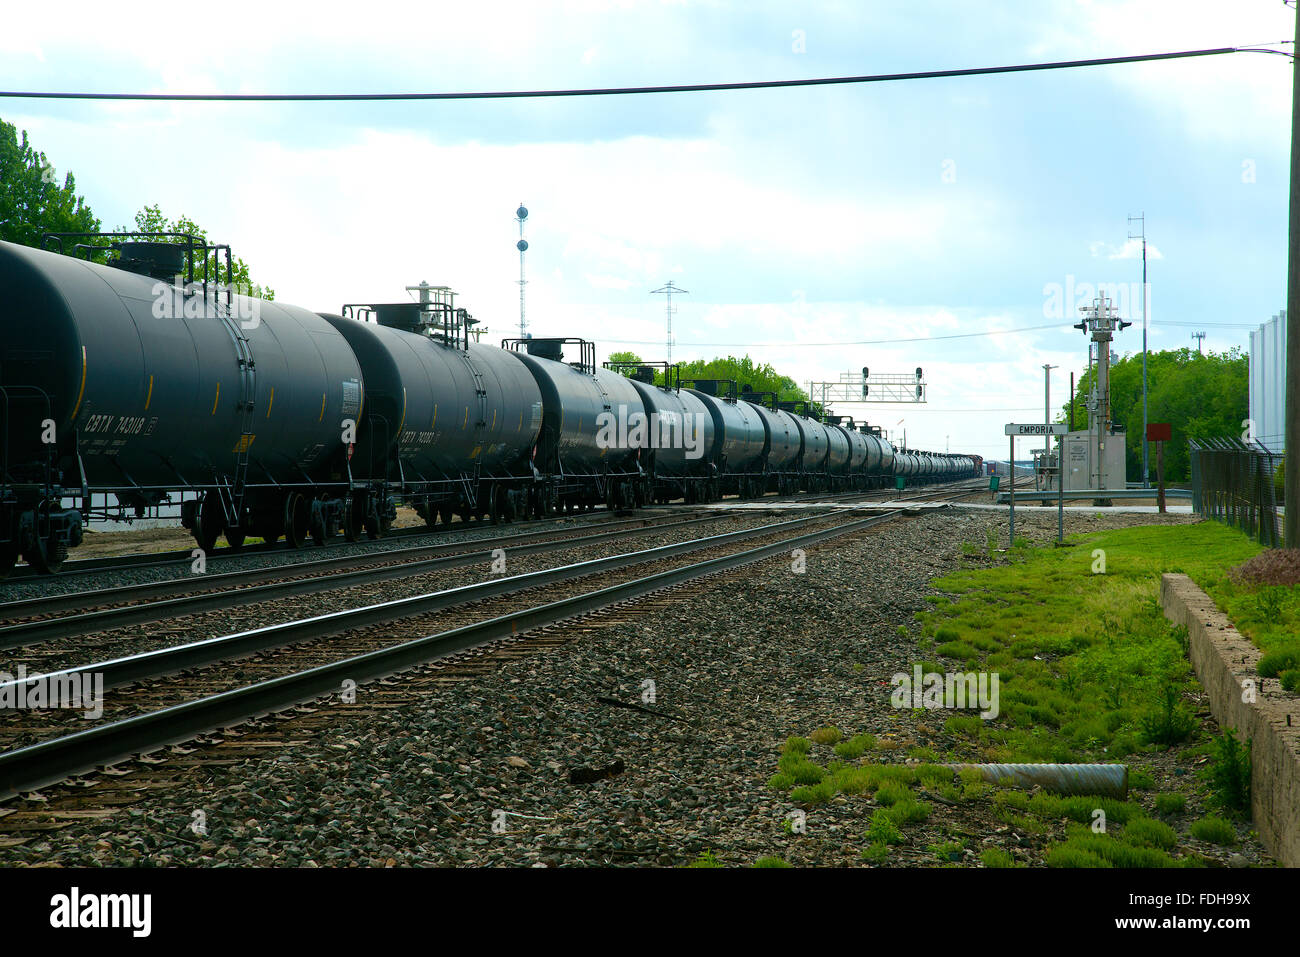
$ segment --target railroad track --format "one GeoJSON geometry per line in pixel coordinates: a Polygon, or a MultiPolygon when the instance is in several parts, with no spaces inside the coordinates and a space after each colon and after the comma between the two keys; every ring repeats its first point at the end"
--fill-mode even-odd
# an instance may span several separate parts
{"type": "Polygon", "coordinates": [[[411,598],[333,613],[61,672],[58,678],[100,673],[107,687],[147,681],[185,669],[203,669],[165,685],[144,683],[120,695],[112,717],[100,724],[67,734],[77,717],[67,712],[41,712],[19,734],[9,721],[9,744],[53,731],[56,735],[0,753],[0,795],[12,795],[267,714],[293,708],[322,695],[337,696],[345,680],[361,684],[391,675],[432,659],[550,625],[780,554],[879,525],[903,514],[901,509],[861,518],[843,513],[811,516],[411,598]],[[212,676],[211,664],[279,648],[274,659],[227,667],[220,677],[228,685],[253,675],[284,672],[232,688],[212,676]],[[428,614],[471,599],[495,601],[454,619],[428,623],[428,614]],[[683,565],[666,560],[721,550],[725,553],[683,565]],[[608,579],[642,563],[650,567],[611,585],[608,579]],[[763,543],[738,551],[726,550],[735,545],[765,539],[763,543]],[[566,582],[570,587],[545,593],[537,590],[566,582]],[[191,697],[178,703],[162,703],[178,695],[191,697]],[[601,575],[594,587],[579,580],[601,575]]]}
{"type": "MultiPolygon", "coordinates": [[[[600,522],[592,532],[589,526],[572,526],[479,539],[341,556],[278,566],[178,578],[15,601],[0,605],[0,650],[23,648],[50,641],[294,596],[317,593],[490,562],[499,549],[516,556],[601,544],[625,537],[683,528],[727,518],[727,512],[693,508],[686,511],[600,522]]],[[[855,492],[803,503],[813,508],[847,499],[860,500],[871,493],[855,492]]],[[[887,504],[893,505],[947,495],[951,492],[938,489],[887,504]]],[[[761,506],[745,512],[764,511],[761,506]]]]}
{"type": "MultiPolygon", "coordinates": [[[[68,560],[55,576],[42,576],[28,565],[17,565],[3,584],[21,583],[45,580],[61,580],[106,572],[160,568],[183,568],[193,561],[192,548],[172,551],[68,560]]],[[[432,528],[416,526],[392,529],[383,538],[349,543],[339,535],[321,546],[292,550],[278,543],[271,545],[246,545],[238,549],[219,547],[206,552],[205,561],[219,565],[236,558],[282,557],[326,549],[340,549],[352,545],[378,545],[427,536],[440,536],[445,532],[464,532],[496,527],[485,521],[470,521],[432,528]]],[[[512,528],[555,527],[557,523],[592,524],[607,520],[614,514],[602,508],[590,512],[558,514],[549,518],[514,522],[512,528]]],[[[656,510],[649,506],[646,511],[656,510]]]]}
{"type": "Polygon", "coordinates": [[[572,526],[502,536],[335,557],[292,564],[143,583],[10,602],[0,605],[0,650],[24,647],[41,642],[281,598],[490,562],[496,549],[506,550],[514,556],[596,544],[635,534],[686,527],[726,518],[716,513],[701,515],[691,512],[610,521],[594,526],[572,526]]]}
{"type": "Polygon", "coordinates": [[[892,510],[862,518],[841,512],[820,514],[545,570],[265,627],[51,673],[58,678],[99,674],[105,686],[115,688],[113,713],[102,723],[76,731],[69,711],[44,711],[45,727],[31,722],[0,735],[0,797],[7,797],[141,755],[145,765],[160,760],[147,755],[183,741],[215,742],[231,737],[214,731],[279,713],[316,714],[302,703],[325,695],[336,699],[344,681],[371,683],[449,655],[494,655],[500,646],[510,658],[521,641],[536,641],[575,620],[672,590],[795,549],[871,528],[904,514],[913,503],[973,492],[960,484],[912,495],[892,510]],[[729,551],[682,566],[668,559],[720,550],[757,540],[763,542],[740,551],[729,551]],[[213,665],[229,661],[219,681],[212,676],[213,665]],[[628,577],[629,568],[644,565],[648,569],[628,577]],[[581,581],[603,575],[596,587],[581,581]],[[616,574],[626,579],[609,584],[616,574]]]}

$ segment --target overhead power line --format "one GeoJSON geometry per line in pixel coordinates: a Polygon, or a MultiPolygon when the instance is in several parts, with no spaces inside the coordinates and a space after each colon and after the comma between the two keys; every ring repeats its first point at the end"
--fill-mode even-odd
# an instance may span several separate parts
{"type": "Polygon", "coordinates": [[[1281,52],[1241,46],[1100,58],[900,73],[782,80],[648,86],[543,90],[381,93],[226,94],[222,93],[195,94],[27,91],[0,91],[0,98],[218,102],[301,102],[504,99],[710,92],[838,85],[948,78],[1069,69],[1222,55],[1243,52],[1281,52]]]}
{"type": "MultiPolygon", "coordinates": [[[[691,347],[705,346],[710,347],[758,348],[763,347],[822,347],[852,345],[873,345],[897,343],[926,342],[1028,332],[1045,329],[1068,328],[1063,321],[1041,325],[1017,328],[945,335],[864,340],[842,340],[823,342],[788,341],[768,342],[687,342],[680,345],[691,347]]],[[[602,342],[624,345],[660,345],[659,341],[631,340],[603,337],[602,342]]]]}

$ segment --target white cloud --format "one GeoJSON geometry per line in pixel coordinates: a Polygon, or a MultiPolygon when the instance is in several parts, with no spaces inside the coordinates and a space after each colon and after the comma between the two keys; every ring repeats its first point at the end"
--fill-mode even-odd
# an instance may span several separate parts
{"type": "MultiPolygon", "coordinates": [[[[1143,241],[1139,238],[1128,238],[1125,242],[1118,246],[1099,240],[1088,243],[1090,254],[1094,259],[1103,256],[1110,260],[1141,260],[1143,253],[1143,241]]],[[[1160,260],[1165,258],[1156,245],[1148,240],[1146,244],[1146,253],[1148,260],[1160,260]]]]}

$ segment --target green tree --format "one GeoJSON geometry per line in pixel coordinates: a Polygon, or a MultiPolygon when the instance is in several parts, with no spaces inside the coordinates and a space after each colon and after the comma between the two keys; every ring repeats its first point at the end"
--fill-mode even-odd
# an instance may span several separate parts
{"type": "MultiPolygon", "coordinates": [[[[207,232],[188,217],[183,215],[169,221],[157,205],[146,205],[135,217],[135,229],[141,232],[174,232],[192,235],[198,243],[206,245],[209,241],[207,232]]],[[[248,265],[232,253],[231,266],[231,280],[236,287],[254,297],[269,300],[274,300],[274,289],[252,282],[248,265]]],[[[207,256],[207,276],[214,281],[219,275],[224,282],[226,277],[225,256],[214,251],[207,256]]],[[[198,258],[194,264],[194,275],[196,280],[201,280],[204,274],[204,262],[198,258]]],[[[127,232],[130,227],[120,227],[118,231],[127,232]]],[[[183,240],[177,238],[175,242],[183,245],[183,240]]]]}
{"type": "Polygon", "coordinates": [[[768,363],[757,364],[747,355],[738,359],[732,356],[715,358],[711,360],[693,360],[681,364],[681,379],[730,379],[736,381],[738,392],[743,392],[746,385],[750,386],[754,392],[775,392],[780,401],[807,400],[807,395],[792,378],[779,373],[768,363]]]}
{"type": "MultiPolygon", "coordinates": [[[[1188,439],[1240,435],[1249,408],[1248,359],[1238,347],[1221,353],[1202,354],[1189,348],[1148,353],[1148,422],[1170,422],[1174,439],[1165,446],[1165,476],[1168,481],[1186,481],[1190,476],[1188,439]]],[[[1126,427],[1126,455],[1129,480],[1141,480],[1143,430],[1142,397],[1142,358],[1140,353],[1125,356],[1110,366],[1111,413],[1114,425],[1126,427]]],[[[1087,428],[1086,400],[1093,387],[1095,369],[1085,374],[1076,386],[1073,420],[1076,429],[1087,428]]],[[[1151,479],[1155,481],[1155,454],[1152,450],[1150,460],[1151,479]]],[[[1067,402],[1059,419],[1066,422],[1067,402]]]]}
{"type": "MultiPolygon", "coordinates": [[[[643,360],[639,355],[631,351],[618,351],[610,353],[607,361],[611,362],[634,363],[640,364],[643,360]]],[[[624,376],[631,377],[636,370],[628,365],[619,370],[624,376]]]]}
{"type": "Polygon", "coordinates": [[[15,126],[0,120],[0,239],[30,246],[40,246],[42,234],[49,232],[95,232],[101,227],[83,197],[76,195],[75,179],[71,171],[65,174],[60,185],[57,172],[44,155],[33,147],[25,130],[20,140],[15,126]]]}

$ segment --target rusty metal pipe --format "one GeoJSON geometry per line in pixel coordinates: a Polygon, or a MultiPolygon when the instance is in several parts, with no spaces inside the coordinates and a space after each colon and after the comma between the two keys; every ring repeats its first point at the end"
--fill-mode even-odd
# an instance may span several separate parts
{"type": "Polygon", "coordinates": [[[1055,793],[1069,795],[1097,795],[1125,800],[1127,796],[1128,784],[1128,767],[1122,764],[944,764],[955,771],[977,770],[985,781],[995,784],[1010,776],[1018,787],[1038,786],[1055,793]]]}

